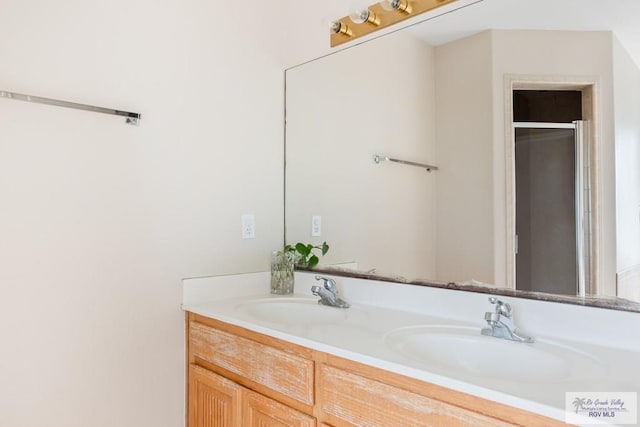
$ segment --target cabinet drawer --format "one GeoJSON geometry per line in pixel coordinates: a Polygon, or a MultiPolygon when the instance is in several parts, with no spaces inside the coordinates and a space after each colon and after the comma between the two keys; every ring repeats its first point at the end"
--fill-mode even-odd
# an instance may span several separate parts
{"type": "Polygon", "coordinates": [[[286,427],[316,427],[316,419],[286,406],[266,397],[251,391],[245,389],[244,393],[242,413],[243,413],[243,421],[242,425],[246,427],[286,427]]]}
{"type": "Polygon", "coordinates": [[[294,354],[271,347],[252,340],[227,333],[197,322],[191,321],[190,326],[190,350],[192,355],[219,367],[227,371],[269,388],[302,403],[309,405],[314,405],[314,362],[294,354]]]}
{"type": "Polygon", "coordinates": [[[350,425],[357,426],[389,426],[396,425],[406,427],[440,426],[453,427],[461,426],[488,427],[510,426],[514,425],[398,388],[340,369],[320,364],[319,394],[318,398],[322,409],[331,424],[338,426],[350,425]]]}

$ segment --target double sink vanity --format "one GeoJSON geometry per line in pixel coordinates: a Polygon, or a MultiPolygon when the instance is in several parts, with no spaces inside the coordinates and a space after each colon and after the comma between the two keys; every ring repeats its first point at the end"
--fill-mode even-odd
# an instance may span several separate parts
{"type": "Polygon", "coordinates": [[[269,272],[184,280],[183,308],[187,313],[188,414],[190,426],[251,425],[341,426],[346,425],[395,426],[454,425],[565,425],[565,392],[634,392],[640,390],[640,373],[635,365],[640,358],[640,341],[629,337],[640,329],[640,320],[636,313],[510,297],[488,298],[487,294],[335,276],[340,297],[351,306],[340,308],[318,303],[318,287],[323,285],[315,273],[297,271],[294,295],[281,296],[269,294],[269,272]]]}

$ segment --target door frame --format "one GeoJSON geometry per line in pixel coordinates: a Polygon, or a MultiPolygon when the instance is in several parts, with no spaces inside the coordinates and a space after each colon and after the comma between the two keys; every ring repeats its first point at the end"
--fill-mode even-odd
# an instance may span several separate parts
{"type": "Polygon", "coordinates": [[[515,138],[513,114],[513,90],[577,90],[582,92],[582,114],[589,137],[586,143],[586,153],[590,194],[590,199],[587,203],[588,209],[591,213],[587,232],[591,236],[588,251],[584,256],[589,258],[589,270],[585,273],[589,279],[585,286],[587,294],[598,294],[599,244],[599,213],[597,208],[598,204],[598,161],[599,157],[598,148],[600,144],[598,131],[599,125],[599,116],[597,110],[599,81],[597,77],[547,76],[513,75],[506,75],[504,79],[505,125],[504,133],[505,171],[505,206],[506,286],[514,290],[516,283],[515,224],[516,217],[515,204],[515,138]]]}

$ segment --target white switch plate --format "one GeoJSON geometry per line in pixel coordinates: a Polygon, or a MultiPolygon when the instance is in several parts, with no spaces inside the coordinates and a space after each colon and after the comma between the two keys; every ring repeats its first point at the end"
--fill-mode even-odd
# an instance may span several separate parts
{"type": "Polygon", "coordinates": [[[252,214],[245,214],[241,216],[242,228],[242,239],[255,239],[255,216],[252,214]]]}
{"type": "Polygon", "coordinates": [[[317,215],[313,215],[312,217],[311,224],[311,236],[312,236],[316,237],[321,236],[321,216],[317,215]]]}

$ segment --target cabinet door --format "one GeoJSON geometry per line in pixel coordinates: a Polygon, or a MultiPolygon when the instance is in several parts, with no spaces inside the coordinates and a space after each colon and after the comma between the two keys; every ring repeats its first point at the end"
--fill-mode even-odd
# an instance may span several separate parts
{"type": "Polygon", "coordinates": [[[189,427],[241,427],[241,409],[242,387],[235,383],[198,366],[191,365],[189,371],[189,380],[188,415],[189,427]]]}
{"type": "Polygon", "coordinates": [[[257,393],[245,389],[243,397],[243,427],[315,427],[316,423],[314,418],[300,412],[257,393]]]}

